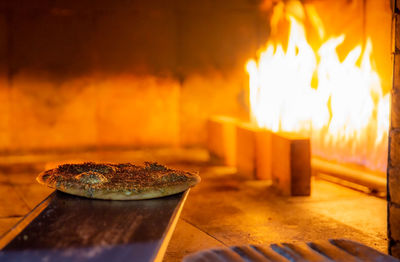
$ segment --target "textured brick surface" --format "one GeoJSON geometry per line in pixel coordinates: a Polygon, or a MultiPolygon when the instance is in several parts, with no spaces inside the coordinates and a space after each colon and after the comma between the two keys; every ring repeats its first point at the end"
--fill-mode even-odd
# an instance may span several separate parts
{"type": "Polygon", "coordinates": [[[12,144],[14,150],[22,151],[38,149],[45,150],[52,149],[86,147],[95,145],[97,137],[96,98],[96,91],[92,84],[91,79],[85,78],[80,78],[60,83],[55,82],[48,78],[46,74],[42,76],[37,75],[33,76],[25,73],[21,73],[14,77],[13,86],[10,91],[10,95],[11,99],[10,104],[10,137],[12,144]]]}
{"type": "Polygon", "coordinates": [[[10,146],[10,134],[9,125],[10,111],[9,113],[10,105],[10,91],[8,87],[8,78],[7,80],[8,69],[6,65],[7,63],[7,31],[6,16],[0,13],[0,39],[2,39],[0,42],[0,113],[0,150],[8,149],[10,146]]]}
{"type": "Polygon", "coordinates": [[[391,255],[397,258],[400,258],[400,242],[395,242],[390,246],[390,250],[389,251],[391,255]]]}
{"type": "Polygon", "coordinates": [[[397,205],[390,204],[389,207],[389,217],[388,215],[390,226],[391,231],[390,236],[391,238],[397,241],[400,240],[400,207],[397,205]]]}
{"type": "Polygon", "coordinates": [[[243,87],[245,73],[241,71],[228,77],[218,74],[194,75],[185,79],[181,87],[179,105],[180,103],[179,112],[180,134],[181,144],[192,146],[205,146],[207,139],[207,119],[213,115],[218,115],[235,116],[244,119],[249,115],[245,108],[244,103],[246,102],[244,95],[247,90],[243,87]]]}
{"type": "Polygon", "coordinates": [[[388,179],[389,199],[396,204],[388,203],[389,209],[388,219],[389,247],[389,253],[400,259],[400,209],[398,204],[400,203],[400,150],[399,129],[398,129],[400,122],[399,118],[400,108],[399,96],[400,90],[400,21],[399,13],[400,1],[397,0],[394,9],[397,14],[395,13],[393,17],[394,21],[392,30],[394,35],[394,56],[393,89],[392,94],[391,119],[390,144],[388,179]]]}
{"type": "Polygon", "coordinates": [[[398,129],[392,129],[390,132],[390,146],[389,161],[389,165],[393,167],[400,166],[400,130],[398,129]]]}
{"type": "Polygon", "coordinates": [[[388,183],[390,198],[391,201],[396,203],[400,205],[400,167],[389,167],[388,176],[388,183]]]}
{"type": "Polygon", "coordinates": [[[177,45],[178,37],[175,13],[171,9],[159,10],[155,5],[154,9],[148,10],[140,10],[120,9],[116,11],[105,11],[101,13],[96,13],[95,17],[96,21],[93,33],[93,41],[91,46],[94,58],[94,71],[106,74],[112,74],[119,73],[124,71],[137,73],[152,74],[172,73],[176,71],[178,52],[177,45]]]}
{"type": "Polygon", "coordinates": [[[178,8],[183,10],[194,9],[194,10],[205,9],[234,10],[240,11],[257,8],[262,2],[262,0],[252,0],[248,1],[238,0],[231,0],[228,5],[225,0],[195,0],[191,1],[181,0],[174,0],[178,8]]]}
{"type": "Polygon", "coordinates": [[[227,70],[232,70],[240,67],[242,70],[247,60],[255,55],[254,51],[258,49],[259,43],[257,27],[257,16],[255,11],[243,11],[239,12],[229,11],[222,9],[211,9],[205,10],[204,8],[201,10],[189,10],[182,12],[179,18],[181,22],[180,56],[179,64],[185,74],[195,71],[201,71],[220,68],[227,70]]]}
{"type": "Polygon", "coordinates": [[[0,65],[1,71],[3,74],[7,63],[7,44],[8,38],[7,19],[6,14],[2,13],[0,13],[0,36],[2,40],[1,42],[0,40],[0,65]]]}
{"type": "Polygon", "coordinates": [[[96,69],[108,73],[132,70],[137,73],[168,73],[173,74],[201,72],[211,68],[225,71],[242,67],[248,58],[252,57],[266,38],[268,30],[260,30],[260,25],[267,25],[266,16],[259,11],[259,1],[249,1],[237,0],[227,6],[224,1],[188,2],[179,0],[169,1],[162,0],[150,1],[108,1],[100,0],[95,3],[91,0],[75,1],[58,0],[54,1],[44,0],[34,1],[20,0],[16,1],[8,0],[8,5],[13,12],[9,19],[13,40],[13,67],[24,67],[45,69],[61,77],[60,73],[83,74],[92,68],[94,62],[96,69]]]}
{"type": "MultiPolygon", "coordinates": [[[[267,12],[260,11],[261,0],[233,0],[228,4],[222,0],[191,1],[177,0],[158,0],[152,1],[128,0],[85,0],[79,1],[57,0],[8,0],[0,2],[0,6],[6,3],[13,12],[9,13],[10,46],[10,82],[30,82],[20,78],[26,73],[35,75],[46,70],[51,86],[51,95],[43,95],[32,110],[36,115],[48,117],[47,123],[55,123],[60,110],[69,110],[70,115],[80,111],[75,108],[70,111],[67,106],[61,106],[66,91],[60,88],[61,98],[55,95],[60,86],[67,86],[77,79],[94,76],[94,83],[112,78],[124,73],[140,75],[173,76],[181,85],[178,110],[179,120],[178,127],[182,145],[204,146],[206,141],[206,120],[210,115],[221,114],[239,117],[247,116],[246,99],[248,80],[243,68],[247,59],[255,56],[258,48],[265,43],[269,33],[267,12]],[[44,108],[50,108],[55,104],[54,115],[44,114],[44,108]]],[[[364,32],[362,15],[363,9],[358,5],[364,1],[355,1],[350,5],[344,0],[327,4],[323,1],[316,1],[316,7],[327,26],[327,34],[337,35],[345,29],[347,38],[341,50],[353,45],[355,39],[359,40],[357,32],[364,32]],[[341,20],[337,20],[336,11],[342,12],[341,20]]],[[[46,137],[50,138],[45,144],[48,148],[54,139],[53,147],[68,145],[70,140],[62,141],[53,134],[59,133],[60,138],[63,133],[57,122],[54,128],[37,120],[38,116],[27,116],[27,124],[15,124],[16,120],[8,120],[30,111],[15,109],[18,115],[5,114],[0,118],[2,123],[10,122],[19,129],[28,126],[28,134],[35,129],[44,134],[33,137],[39,141],[46,137]]],[[[89,116],[97,117],[93,112],[93,101],[88,97],[88,112],[84,112],[82,120],[89,123],[79,123],[78,116],[70,116],[75,124],[82,124],[82,141],[75,144],[91,144],[98,133],[93,126],[94,121],[89,116]]],[[[34,103],[27,101],[33,96],[24,89],[11,92],[22,98],[24,108],[31,108],[34,103]]],[[[10,143],[6,135],[19,130],[0,126],[2,138],[0,149],[10,143]]],[[[120,105],[114,110],[100,112],[100,118],[112,117],[113,111],[118,119],[123,113],[120,105]]],[[[105,121],[122,132],[128,125],[116,126],[117,121],[105,121]]],[[[164,98],[159,96],[138,95],[159,101],[164,98]]],[[[39,89],[41,79],[33,79],[34,88],[39,89]]],[[[12,134],[15,139],[20,138],[25,141],[24,134],[12,134]]],[[[28,141],[27,146],[40,146],[39,142],[28,141]]],[[[129,141],[130,132],[125,131],[123,140],[129,141]]],[[[71,93],[79,96],[75,91],[75,87],[71,87],[71,93]]],[[[100,134],[101,142],[109,139],[100,134]]],[[[113,142],[116,136],[108,131],[113,137],[108,140],[113,142]]],[[[155,120],[157,115],[145,114],[155,120]]],[[[1,113],[7,111],[2,104],[1,113]]],[[[370,6],[369,10],[374,10],[376,6],[370,6]]],[[[377,24],[367,20],[370,25],[377,24]]],[[[377,68],[383,68],[378,62],[377,68]]],[[[0,46],[7,42],[1,41],[0,46]]],[[[2,32],[0,24],[0,37],[2,32]]]]}
{"type": "Polygon", "coordinates": [[[28,12],[15,12],[9,21],[9,29],[12,33],[10,52],[10,70],[14,73],[18,71],[24,70],[32,71],[43,70],[49,73],[49,77],[55,78],[59,81],[68,78],[81,76],[90,73],[93,65],[93,54],[92,50],[94,45],[92,34],[94,25],[92,17],[84,16],[77,16],[73,14],[55,14],[48,12],[37,10],[33,10],[28,12]]]}
{"type": "MultiPolygon", "coordinates": [[[[206,120],[210,115],[221,114],[244,118],[248,115],[246,104],[246,88],[247,76],[243,68],[247,59],[255,55],[257,50],[265,41],[268,31],[264,27],[268,18],[259,11],[260,1],[235,0],[228,5],[223,1],[197,1],[189,2],[178,0],[133,1],[120,0],[112,1],[98,0],[95,5],[93,0],[72,1],[62,0],[40,0],[33,2],[25,0],[7,0],[0,3],[6,3],[11,10],[6,20],[0,10],[0,38],[5,40],[7,35],[11,36],[10,41],[0,41],[0,69],[11,74],[0,74],[5,80],[0,97],[1,104],[0,149],[6,149],[16,141],[15,150],[30,148],[46,149],[64,147],[110,145],[120,137],[121,141],[114,145],[133,146],[128,141],[141,145],[151,145],[168,140],[170,145],[204,146],[206,142],[206,120]],[[152,86],[147,92],[145,84],[131,92],[122,87],[114,87],[108,79],[115,79],[124,74],[129,74],[144,78],[144,83],[148,75],[173,78],[180,84],[178,101],[174,83],[171,88],[161,84],[165,91],[155,92],[152,86]],[[21,100],[21,109],[14,106],[8,111],[9,91],[13,101],[21,100]],[[113,97],[128,93],[121,103],[110,101],[104,94],[113,97]],[[151,125],[140,129],[133,128],[132,123],[140,118],[139,122],[151,125]],[[144,112],[143,117],[128,117],[138,107],[144,112]],[[93,82],[84,88],[75,83],[88,78],[93,82]],[[154,124],[156,120],[166,126],[166,135],[154,124]],[[74,134],[77,140],[72,142],[71,128],[73,123],[77,128],[74,134]],[[170,135],[178,130],[180,141],[170,135]],[[122,116],[127,117],[130,125],[120,120],[122,116]],[[163,117],[170,113],[172,118],[168,121],[163,117]],[[150,108],[140,107],[147,102],[150,108]],[[7,86],[7,82],[12,82],[14,86],[7,86]],[[167,110],[159,112],[167,104],[167,110]],[[70,103],[77,105],[69,109],[70,103]],[[43,86],[44,91],[36,92],[43,86]],[[23,116],[26,121],[19,121],[23,116]],[[178,113],[179,121],[175,121],[178,113]],[[171,95],[167,94],[173,88],[171,95]],[[63,119],[68,114],[68,120],[63,119]]],[[[125,83],[131,87],[135,83],[125,83]]]]}
{"type": "Polygon", "coordinates": [[[164,80],[152,77],[144,78],[136,78],[129,75],[116,77],[101,81],[96,84],[97,96],[97,120],[98,144],[102,146],[124,146],[128,145],[135,146],[175,146],[179,144],[178,113],[179,85],[175,81],[166,79],[164,80]]]}
{"type": "Polygon", "coordinates": [[[393,85],[393,89],[397,91],[398,92],[400,92],[400,50],[399,53],[395,53],[393,61],[394,60],[393,85]]]}
{"type": "Polygon", "coordinates": [[[395,50],[398,52],[400,52],[400,13],[396,13],[398,14],[394,14],[394,19],[395,29],[393,30],[394,36],[395,46],[395,50]]]}
{"type": "Polygon", "coordinates": [[[394,89],[392,90],[391,101],[391,127],[394,128],[400,128],[400,87],[399,85],[399,89],[394,89]]]}

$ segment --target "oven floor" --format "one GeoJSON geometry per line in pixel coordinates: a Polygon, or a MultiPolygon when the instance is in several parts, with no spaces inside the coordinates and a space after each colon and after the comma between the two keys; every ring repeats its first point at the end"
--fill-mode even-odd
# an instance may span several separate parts
{"type": "MultiPolygon", "coordinates": [[[[312,195],[308,197],[297,197],[289,198],[279,197],[266,181],[249,181],[235,174],[235,170],[228,167],[207,165],[202,154],[200,158],[196,158],[196,164],[170,164],[170,166],[179,167],[189,170],[199,170],[203,181],[191,190],[178,223],[167,250],[164,261],[180,261],[187,254],[207,248],[249,244],[261,244],[320,240],[334,238],[345,238],[361,242],[382,252],[387,253],[386,226],[386,201],[382,199],[328,182],[313,178],[312,185],[312,195]]],[[[38,170],[51,166],[42,159],[36,164],[32,161],[29,165],[7,164],[4,168],[0,158],[0,229],[0,235],[10,229],[15,223],[48,195],[53,191],[36,183],[35,179],[38,170]]],[[[105,161],[116,161],[112,158],[103,157],[94,159],[105,161]]],[[[118,160],[126,163],[126,159],[119,154],[118,160]]],[[[160,162],[172,162],[162,158],[160,162]]],[[[136,157],[126,156],[132,161],[136,157]]],[[[92,159],[89,155],[82,160],[92,159]]],[[[180,159],[187,163],[189,159],[180,159]]]]}
{"type": "Polygon", "coordinates": [[[346,238],[360,242],[387,254],[387,241],[386,200],[372,196],[319,179],[312,179],[312,195],[308,197],[299,197],[285,198],[277,196],[273,189],[269,187],[269,183],[264,181],[247,181],[237,176],[231,168],[223,167],[203,167],[199,169],[203,181],[191,190],[177,226],[169,245],[164,261],[181,261],[182,257],[190,253],[207,248],[251,244],[262,244],[288,242],[321,240],[333,238],[346,238]]]}

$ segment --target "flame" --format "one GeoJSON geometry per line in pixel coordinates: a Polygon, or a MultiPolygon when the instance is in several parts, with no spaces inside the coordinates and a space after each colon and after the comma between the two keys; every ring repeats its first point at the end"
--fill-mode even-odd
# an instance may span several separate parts
{"type": "Polygon", "coordinates": [[[309,114],[310,110],[309,105],[313,90],[310,88],[314,70],[316,69],[316,59],[313,51],[306,41],[304,27],[295,21],[295,17],[290,17],[290,34],[287,51],[285,52],[281,44],[277,44],[276,48],[272,43],[268,43],[265,51],[261,53],[258,63],[251,59],[247,64],[247,70],[250,76],[250,101],[252,118],[260,127],[264,127],[273,131],[292,131],[301,132],[310,128],[310,118],[309,114]]]}
{"type": "MultiPolygon", "coordinates": [[[[265,48],[261,51],[257,60],[249,60],[246,66],[250,81],[250,104],[251,118],[258,126],[276,132],[293,132],[303,135],[311,136],[313,154],[329,159],[344,162],[351,162],[367,166],[372,169],[384,171],[386,167],[388,131],[389,127],[389,94],[383,95],[379,76],[373,69],[371,63],[372,41],[367,40],[364,49],[359,45],[349,52],[345,59],[341,61],[336,51],[337,47],[345,41],[345,35],[328,39],[315,52],[308,42],[306,36],[305,28],[298,15],[285,14],[290,26],[286,51],[280,42],[269,41],[265,48]],[[317,78],[317,86],[312,88],[315,78],[317,78]]],[[[317,31],[321,37],[325,34],[321,22],[314,8],[307,7],[314,25],[318,25],[317,31]]],[[[277,6],[279,15],[273,15],[273,24],[277,24],[277,17],[283,18],[282,6],[277,6]]]]}

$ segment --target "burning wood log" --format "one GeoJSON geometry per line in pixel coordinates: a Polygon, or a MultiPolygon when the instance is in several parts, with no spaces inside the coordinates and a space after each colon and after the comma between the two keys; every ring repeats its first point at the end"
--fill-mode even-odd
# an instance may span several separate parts
{"type": "Polygon", "coordinates": [[[236,131],[237,119],[229,117],[223,116],[212,116],[208,121],[208,125],[207,130],[208,134],[207,139],[207,146],[210,153],[212,157],[222,161],[222,163],[228,166],[235,166],[236,162],[236,131]]]}
{"type": "Polygon", "coordinates": [[[256,170],[256,134],[259,130],[257,127],[249,123],[239,123],[236,128],[236,165],[238,173],[244,175],[249,178],[254,178],[256,170]]]}
{"type": "Polygon", "coordinates": [[[310,195],[311,173],[310,141],[306,138],[300,137],[294,134],[282,133],[277,134],[273,133],[271,141],[272,157],[272,177],[273,183],[282,194],[288,196],[306,196],[310,195]]]}
{"type": "Polygon", "coordinates": [[[271,159],[272,155],[271,153],[272,133],[269,131],[264,129],[260,129],[256,134],[256,178],[260,180],[270,180],[272,176],[272,170],[271,159]]]}

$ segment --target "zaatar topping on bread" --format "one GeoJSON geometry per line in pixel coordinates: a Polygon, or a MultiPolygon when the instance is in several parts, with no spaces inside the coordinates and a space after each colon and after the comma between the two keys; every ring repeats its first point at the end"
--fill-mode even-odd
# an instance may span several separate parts
{"type": "Polygon", "coordinates": [[[170,169],[157,163],[145,162],[145,166],[137,166],[129,163],[119,164],[110,164],[88,162],[81,164],[67,164],[61,165],[57,168],[43,172],[37,179],[41,183],[53,188],[69,193],[88,197],[110,199],[140,199],[164,196],[184,191],[188,188],[195,185],[200,181],[200,177],[196,174],[183,171],[170,169]]]}

